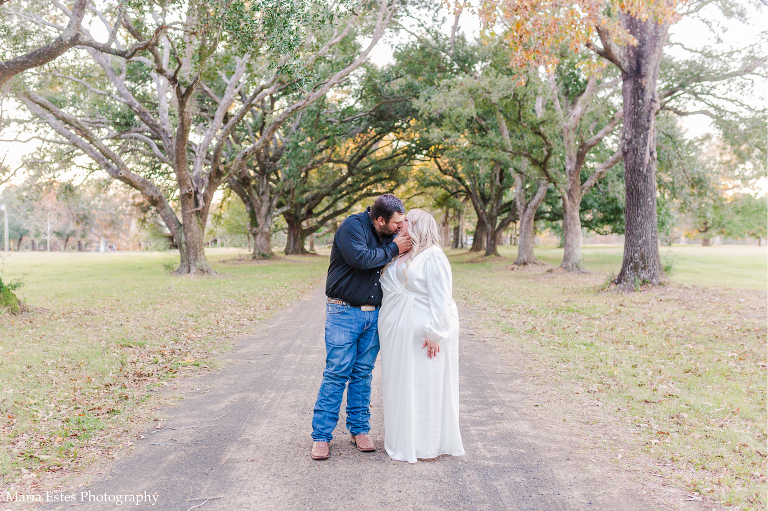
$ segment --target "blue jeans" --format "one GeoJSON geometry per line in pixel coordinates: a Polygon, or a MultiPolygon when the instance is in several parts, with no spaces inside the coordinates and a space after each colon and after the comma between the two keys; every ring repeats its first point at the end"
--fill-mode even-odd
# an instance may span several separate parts
{"type": "Polygon", "coordinates": [[[316,441],[330,441],[337,423],[344,390],[347,389],[347,428],[351,435],[369,433],[371,383],[374,364],[379,351],[379,339],[377,326],[379,310],[367,311],[345,305],[327,304],[325,330],[326,356],[326,366],[314,410],[312,439],[316,441]]]}

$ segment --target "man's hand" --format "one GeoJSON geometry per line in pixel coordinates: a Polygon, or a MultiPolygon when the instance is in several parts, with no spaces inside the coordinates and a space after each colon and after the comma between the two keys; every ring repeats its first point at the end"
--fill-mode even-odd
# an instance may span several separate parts
{"type": "Polygon", "coordinates": [[[410,250],[412,246],[412,242],[410,237],[407,233],[402,233],[398,235],[393,240],[398,247],[400,254],[404,253],[410,250]]]}

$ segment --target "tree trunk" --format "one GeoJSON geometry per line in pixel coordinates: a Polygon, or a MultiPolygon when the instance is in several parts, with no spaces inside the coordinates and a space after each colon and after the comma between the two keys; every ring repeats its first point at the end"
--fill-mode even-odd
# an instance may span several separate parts
{"type": "Polygon", "coordinates": [[[563,233],[564,253],[562,262],[560,267],[569,272],[577,273],[581,273],[585,272],[581,253],[582,241],[581,224],[579,212],[581,199],[579,192],[574,193],[569,189],[569,197],[563,197],[563,233]]]}
{"type": "Polygon", "coordinates": [[[306,254],[307,252],[304,247],[304,240],[301,235],[301,223],[293,220],[289,220],[289,218],[285,217],[287,225],[287,234],[286,245],[284,251],[285,255],[293,255],[306,254]]]}
{"type": "Polygon", "coordinates": [[[515,178],[515,198],[519,221],[518,242],[518,255],[514,264],[520,266],[541,264],[535,256],[534,251],[535,236],[534,227],[535,215],[538,208],[545,197],[549,183],[544,180],[539,181],[536,193],[532,199],[526,203],[525,195],[523,185],[523,176],[518,174],[515,178]]]}
{"type": "Polygon", "coordinates": [[[37,248],[37,244],[35,240],[33,239],[30,240],[31,244],[31,251],[33,251],[33,252],[38,250],[37,248]]]}
{"type": "Polygon", "coordinates": [[[497,248],[497,235],[495,227],[496,227],[496,219],[492,217],[491,223],[486,232],[485,252],[484,256],[492,256],[490,255],[499,256],[497,248]]]}
{"type": "MultiPolygon", "coordinates": [[[[271,217],[263,215],[263,208],[256,209],[254,205],[246,202],[246,208],[249,213],[249,230],[253,237],[253,246],[252,259],[267,259],[274,256],[271,244],[271,227],[272,221],[271,217]]],[[[249,251],[250,249],[250,239],[249,241],[249,251]]]]}
{"type": "Polygon", "coordinates": [[[457,223],[453,228],[453,238],[451,246],[452,249],[460,248],[460,225],[457,223]]]}
{"type": "Polygon", "coordinates": [[[82,240],[78,240],[78,243],[77,248],[78,252],[83,252],[84,250],[84,248],[82,240]]]}
{"type": "Polygon", "coordinates": [[[454,233],[452,247],[456,249],[465,248],[464,237],[465,237],[464,224],[464,212],[461,210],[457,210],[457,222],[454,228],[454,233]]]}
{"type": "Polygon", "coordinates": [[[308,218],[307,221],[308,228],[303,230],[302,239],[302,245],[304,245],[304,240],[308,238],[309,242],[309,246],[308,253],[316,253],[315,242],[315,234],[317,231],[315,224],[316,220],[313,218],[308,218]]]}
{"type": "Polygon", "coordinates": [[[201,217],[200,210],[196,208],[194,194],[191,190],[185,192],[185,188],[180,182],[180,204],[182,216],[182,225],[170,230],[177,245],[180,256],[180,265],[174,273],[178,275],[215,275],[207,260],[204,249],[204,235],[205,221],[201,217]]]}
{"type": "Polygon", "coordinates": [[[637,46],[625,46],[626,61],[622,74],[622,83],[624,118],[621,141],[625,174],[625,193],[626,197],[625,216],[626,222],[624,252],[622,266],[615,282],[625,287],[635,286],[637,282],[658,285],[664,276],[659,253],[656,202],[656,166],[657,158],[656,147],[655,116],[659,106],[657,83],[661,59],[669,25],[665,23],[657,23],[652,15],[644,21],[627,14],[622,14],[624,25],[637,41],[637,46]]]}
{"type": "Polygon", "coordinates": [[[711,238],[707,237],[706,237],[702,239],[702,246],[711,246],[711,238]]]}
{"type": "MultiPolygon", "coordinates": [[[[204,248],[204,235],[209,205],[205,201],[204,194],[199,193],[199,184],[190,172],[188,159],[189,135],[192,124],[191,109],[189,101],[191,89],[184,90],[177,86],[176,91],[178,122],[174,139],[173,156],[174,170],[179,191],[179,204],[181,212],[181,227],[177,226],[178,219],[169,213],[161,216],[175,238],[180,254],[180,264],[175,273],[179,275],[215,275],[206,258],[204,248]],[[172,222],[171,226],[167,218],[172,222]]],[[[194,88],[195,84],[188,86],[194,88]]]]}
{"type": "Polygon", "coordinates": [[[443,247],[451,247],[452,245],[450,237],[451,235],[450,217],[448,208],[446,208],[444,212],[443,219],[441,226],[441,241],[443,247]]]}
{"type": "Polygon", "coordinates": [[[271,245],[271,228],[263,223],[261,227],[257,227],[251,226],[251,232],[253,236],[253,246],[252,259],[258,259],[271,258],[274,254],[271,245]]]}
{"type": "Polygon", "coordinates": [[[182,216],[184,219],[181,229],[179,229],[176,241],[177,243],[180,255],[180,263],[179,268],[174,272],[178,275],[216,275],[210,266],[205,255],[204,248],[203,230],[198,222],[197,216],[192,212],[186,211],[182,205],[182,216]]]}
{"type": "Polygon", "coordinates": [[[487,234],[488,230],[485,222],[482,218],[478,216],[478,218],[475,230],[473,237],[473,241],[469,251],[473,252],[480,252],[486,249],[487,234]]]}
{"type": "MultiPolygon", "coordinates": [[[[228,185],[241,199],[246,209],[249,220],[249,236],[253,236],[253,244],[252,259],[259,259],[270,258],[274,256],[271,244],[271,231],[273,219],[273,212],[270,201],[268,184],[264,178],[251,182],[250,178],[238,178],[230,176],[228,180],[228,185]]],[[[251,250],[250,238],[248,238],[248,250],[251,250]]]]}
{"type": "Polygon", "coordinates": [[[518,253],[517,258],[514,264],[519,266],[530,265],[536,265],[541,264],[535,256],[534,251],[534,243],[535,239],[534,226],[534,221],[535,211],[525,211],[520,218],[520,222],[518,242],[518,253]]]}

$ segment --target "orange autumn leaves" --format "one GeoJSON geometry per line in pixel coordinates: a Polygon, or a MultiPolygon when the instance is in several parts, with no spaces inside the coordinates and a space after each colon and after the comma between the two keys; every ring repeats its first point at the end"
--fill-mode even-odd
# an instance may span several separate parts
{"type": "Polygon", "coordinates": [[[498,32],[513,50],[510,64],[518,69],[533,65],[542,65],[551,71],[557,63],[559,50],[566,46],[571,52],[578,52],[597,42],[599,38],[608,38],[617,46],[635,45],[635,41],[623,25],[623,19],[629,17],[645,20],[652,18],[661,21],[675,21],[679,16],[675,8],[686,1],[668,0],[482,0],[477,10],[484,30],[498,32]]]}

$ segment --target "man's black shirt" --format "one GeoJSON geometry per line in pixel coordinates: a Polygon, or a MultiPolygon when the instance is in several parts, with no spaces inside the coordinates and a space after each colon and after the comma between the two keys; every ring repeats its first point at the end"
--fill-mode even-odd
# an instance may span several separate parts
{"type": "Polygon", "coordinates": [[[381,269],[399,253],[399,247],[392,241],[393,236],[380,237],[376,231],[370,215],[370,207],[365,212],[353,215],[344,220],[334,236],[326,284],[326,293],[327,297],[343,300],[354,306],[367,305],[381,305],[383,295],[379,282],[381,269]]]}

